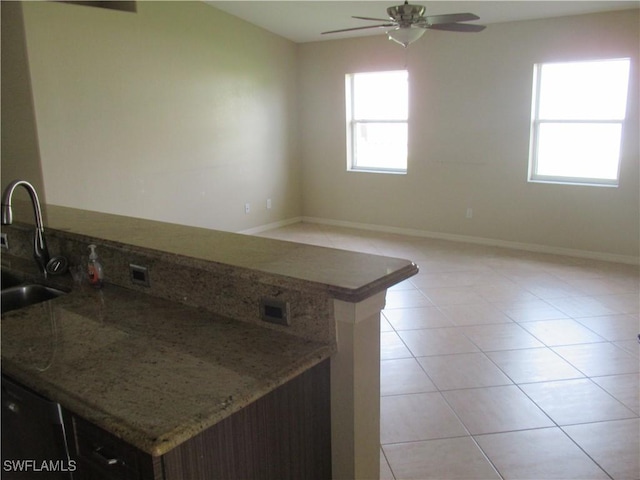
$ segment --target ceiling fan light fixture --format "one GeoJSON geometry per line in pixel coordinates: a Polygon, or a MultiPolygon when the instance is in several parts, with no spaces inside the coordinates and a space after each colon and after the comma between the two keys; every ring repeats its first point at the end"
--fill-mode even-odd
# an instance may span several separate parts
{"type": "Polygon", "coordinates": [[[377,24],[322,32],[322,34],[329,34],[363,30],[384,28],[388,38],[406,48],[421,37],[426,29],[430,29],[457,32],[479,32],[487,28],[482,25],[463,23],[480,19],[477,15],[470,13],[463,13],[445,14],[425,16],[425,6],[409,4],[409,0],[405,0],[404,4],[387,8],[388,19],[355,16],[351,18],[362,20],[382,22],[377,24]]]}
{"type": "Polygon", "coordinates": [[[386,32],[390,40],[391,40],[405,47],[405,48],[417,40],[425,33],[425,29],[420,27],[404,26],[406,27],[400,26],[386,32]]]}

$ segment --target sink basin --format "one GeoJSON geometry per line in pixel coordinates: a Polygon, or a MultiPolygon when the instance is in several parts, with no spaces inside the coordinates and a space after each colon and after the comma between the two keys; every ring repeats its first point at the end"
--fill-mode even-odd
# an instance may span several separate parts
{"type": "Polygon", "coordinates": [[[38,284],[30,284],[26,285],[22,285],[9,288],[5,288],[0,292],[1,298],[1,311],[4,313],[56,298],[66,293],[64,291],[38,284]]]}

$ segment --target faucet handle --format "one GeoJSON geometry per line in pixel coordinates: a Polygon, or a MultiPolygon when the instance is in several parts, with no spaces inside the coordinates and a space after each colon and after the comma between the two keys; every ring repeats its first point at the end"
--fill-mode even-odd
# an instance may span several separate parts
{"type": "Polygon", "coordinates": [[[68,271],[69,265],[67,258],[62,256],[57,256],[49,260],[46,266],[46,270],[48,274],[55,275],[62,275],[68,271]]]}

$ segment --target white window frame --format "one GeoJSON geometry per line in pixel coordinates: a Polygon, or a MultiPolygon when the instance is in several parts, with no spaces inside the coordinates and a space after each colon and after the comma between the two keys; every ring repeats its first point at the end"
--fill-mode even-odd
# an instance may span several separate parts
{"type": "MultiPolygon", "coordinates": [[[[407,131],[407,144],[408,142],[408,136],[409,120],[408,115],[409,105],[407,105],[407,114],[406,118],[401,120],[384,118],[354,118],[355,104],[354,94],[355,88],[355,77],[360,74],[368,74],[397,72],[404,71],[407,75],[407,91],[408,89],[408,72],[405,70],[394,70],[390,71],[370,72],[364,72],[345,74],[346,113],[347,139],[347,170],[353,172],[385,173],[390,174],[406,174],[408,165],[408,144],[407,147],[407,156],[404,160],[405,168],[378,166],[358,165],[357,138],[358,125],[369,124],[402,124],[406,125],[407,131]]],[[[389,95],[385,94],[384,97],[388,102],[389,95]]],[[[407,103],[408,101],[408,90],[407,92],[407,103]]]]}
{"type": "MultiPolygon", "coordinates": [[[[546,183],[617,187],[619,183],[622,142],[626,113],[618,118],[596,119],[577,119],[573,118],[551,119],[540,118],[540,103],[542,75],[541,68],[552,63],[551,62],[535,64],[534,67],[531,130],[530,141],[529,170],[529,182],[546,183]],[[617,170],[615,178],[598,178],[575,176],[552,176],[538,173],[538,159],[540,126],[546,124],[559,124],[609,125],[620,125],[619,148],[617,162],[617,170]]],[[[592,62],[601,62],[626,60],[630,62],[629,58],[610,59],[579,61],[561,63],[571,63],[582,64],[592,62]]],[[[627,78],[627,102],[628,100],[628,80],[627,78]]]]}

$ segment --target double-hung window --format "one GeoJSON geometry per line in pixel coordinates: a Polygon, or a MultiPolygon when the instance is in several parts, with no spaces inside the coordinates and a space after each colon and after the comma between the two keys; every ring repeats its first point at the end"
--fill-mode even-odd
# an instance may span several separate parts
{"type": "Polygon", "coordinates": [[[577,184],[604,185],[618,185],[621,142],[626,109],[630,59],[616,59],[578,62],[537,64],[534,68],[534,79],[529,176],[530,181],[577,184]]]}
{"type": "Polygon", "coordinates": [[[351,171],[362,171],[392,173],[407,173],[408,132],[408,71],[393,71],[346,74],[347,151],[347,169],[351,171]]]}

